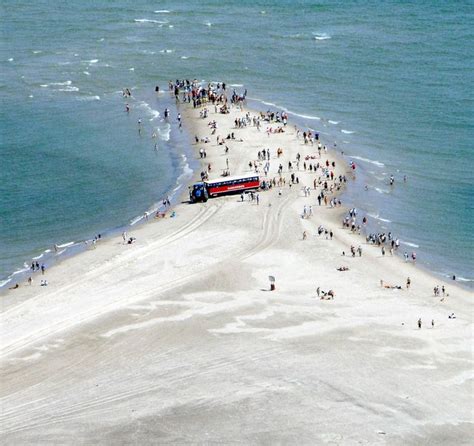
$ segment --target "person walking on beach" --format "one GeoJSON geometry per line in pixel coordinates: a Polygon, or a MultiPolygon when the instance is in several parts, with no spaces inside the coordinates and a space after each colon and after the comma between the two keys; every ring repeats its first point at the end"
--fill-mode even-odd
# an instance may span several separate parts
{"type": "Polygon", "coordinates": [[[362,247],[359,245],[357,250],[360,258],[361,256],[362,258],[362,247]]]}
{"type": "Polygon", "coordinates": [[[125,244],[127,240],[127,233],[125,231],[122,233],[122,237],[125,244]]]}
{"type": "Polygon", "coordinates": [[[422,325],[422,321],[420,317],[418,320],[418,328],[421,329],[422,325]]]}
{"type": "Polygon", "coordinates": [[[46,269],[44,264],[41,265],[41,270],[43,276],[45,273],[45,269],[46,269]]]}
{"type": "Polygon", "coordinates": [[[407,291],[409,289],[411,285],[411,280],[409,276],[406,281],[406,287],[407,291]]]}

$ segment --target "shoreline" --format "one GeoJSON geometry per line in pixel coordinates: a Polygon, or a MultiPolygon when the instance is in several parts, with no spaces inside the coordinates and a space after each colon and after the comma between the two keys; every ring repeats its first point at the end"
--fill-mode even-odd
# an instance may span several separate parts
{"type": "MultiPolygon", "coordinates": [[[[40,264],[44,262],[47,270],[90,249],[95,249],[94,236],[89,235],[83,238],[57,244],[58,252],[54,253],[54,245],[47,247],[28,259],[24,261],[23,268],[19,268],[13,271],[0,281],[0,296],[6,294],[10,287],[16,283],[25,285],[29,276],[35,275],[38,271],[32,273],[29,264],[33,261],[39,261],[40,264]]],[[[147,223],[144,213],[152,214],[162,207],[160,203],[163,197],[169,197],[173,205],[180,203],[180,190],[185,190],[190,180],[185,178],[191,175],[186,171],[187,166],[194,172],[188,165],[195,160],[191,145],[190,135],[185,135],[176,139],[185,139],[188,143],[183,145],[189,148],[187,153],[181,153],[177,151],[174,154],[180,165],[174,183],[162,196],[145,205],[141,214],[131,217],[127,223],[121,223],[113,226],[105,227],[99,232],[102,240],[121,236],[124,231],[128,231],[147,223]]],[[[153,114],[162,112],[153,108],[156,104],[152,104],[158,97],[150,95],[145,97],[133,97],[123,99],[133,99],[138,108],[145,106],[153,114]]],[[[187,132],[173,129],[173,138],[187,132]]],[[[160,140],[160,145],[168,143],[169,140],[160,140]]],[[[135,115],[140,116],[140,112],[136,110],[135,115]]],[[[174,150],[178,146],[174,145],[174,150]]]]}
{"type": "MultiPolygon", "coordinates": [[[[197,143],[192,142],[192,133],[196,133],[196,128],[188,128],[188,120],[186,118],[184,128],[174,130],[185,134],[184,138],[189,144],[188,154],[184,155],[186,160],[181,169],[181,173],[176,177],[175,186],[164,195],[170,196],[172,205],[169,209],[171,210],[188,198],[187,187],[200,179],[198,172],[193,168],[187,180],[180,181],[180,177],[188,175],[184,170],[189,163],[194,163],[196,167],[200,165],[199,154],[195,147],[197,143]],[[190,159],[185,155],[191,155],[190,159]]],[[[90,249],[90,246],[82,246],[93,243],[93,238],[79,240],[60,245],[60,253],[65,255],[59,258],[51,257],[53,265],[46,265],[48,269],[77,256],[90,249]],[[68,248],[74,249],[66,253],[68,248]]],[[[422,262],[417,262],[415,266],[430,276],[433,280],[457,287],[466,291],[472,291],[471,281],[466,279],[454,281],[449,280],[442,272],[433,270],[422,262]]],[[[128,223],[112,228],[107,228],[101,232],[105,239],[113,238],[119,240],[124,231],[129,232],[135,230],[135,225],[149,224],[154,220],[148,222],[143,214],[135,217],[128,223]]],[[[15,270],[10,276],[3,281],[0,287],[0,296],[5,295],[13,284],[17,283],[24,287],[27,283],[27,277],[31,275],[30,268],[15,270]],[[17,274],[20,280],[13,280],[17,274]]],[[[256,98],[250,98],[251,102],[261,103],[276,111],[286,111],[297,119],[289,119],[288,126],[297,126],[298,118],[303,120],[308,117],[264,101],[256,98]]],[[[347,165],[346,155],[340,153],[327,142],[328,153],[337,160],[338,164],[347,165]]],[[[29,260],[38,260],[49,254],[54,254],[50,247],[29,260]]],[[[152,214],[161,208],[160,204],[156,210],[154,208],[158,201],[147,206],[145,213],[152,214]]],[[[365,237],[367,230],[364,226],[358,242],[366,244],[365,237]]],[[[186,107],[182,112],[183,116],[188,115],[189,119],[193,111],[186,107]]],[[[245,104],[245,109],[253,113],[259,113],[256,109],[245,104]]],[[[344,190],[337,195],[342,196],[352,184],[346,184],[344,190]]],[[[402,261],[401,248],[394,253],[402,261]]],[[[162,94],[172,96],[172,92],[163,89],[162,94]]],[[[176,152],[176,157],[183,156],[180,152],[176,152]]],[[[402,241],[402,245],[414,247],[402,241]]],[[[187,105],[181,103],[176,108],[179,112],[179,106],[187,105]]],[[[350,210],[343,205],[343,208],[346,212],[350,210]]],[[[138,99],[139,103],[147,102],[138,99]]],[[[321,122],[321,118],[317,118],[317,122],[321,122]]],[[[349,158],[359,159],[353,156],[349,158]]],[[[347,183],[353,183],[350,179],[347,183]]],[[[309,119],[316,119],[314,116],[309,119]]],[[[151,96],[146,99],[151,100],[151,96]]]]}

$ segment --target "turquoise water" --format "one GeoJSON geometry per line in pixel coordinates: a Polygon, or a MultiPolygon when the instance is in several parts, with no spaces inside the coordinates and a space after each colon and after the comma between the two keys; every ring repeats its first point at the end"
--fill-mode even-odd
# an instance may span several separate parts
{"type": "Polygon", "coordinates": [[[176,113],[168,95],[154,95],[155,84],[165,89],[168,79],[195,78],[246,86],[256,105],[274,104],[292,111],[298,123],[318,130],[330,147],[334,144],[359,166],[357,179],[343,199],[369,215],[370,222],[401,237],[403,250],[416,250],[421,263],[438,273],[472,281],[473,139],[473,7],[471,2],[251,1],[235,2],[143,1],[91,2],[6,1],[1,6],[0,94],[2,98],[0,156],[0,279],[4,279],[53,245],[88,239],[96,234],[131,223],[176,188],[190,155],[187,135],[181,134],[173,119],[170,126],[157,113],[169,107],[176,113]],[[121,92],[124,87],[132,88],[133,98],[124,101],[121,92]],[[396,176],[395,188],[387,185],[390,174],[396,176]],[[129,116],[123,109],[127,101],[133,106],[129,116]],[[137,119],[142,118],[142,134],[138,134],[137,119]]]}

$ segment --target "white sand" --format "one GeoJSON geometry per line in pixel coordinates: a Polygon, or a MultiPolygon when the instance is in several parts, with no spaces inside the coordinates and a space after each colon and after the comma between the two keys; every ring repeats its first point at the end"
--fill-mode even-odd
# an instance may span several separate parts
{"type": "MultiPolygon", "coordinates": [[[[288,181],[281,198],[277,188],[260,194],[260,204],[241,202],[239,196],[222,197],[202,204],[176,206],[177,217],[156,220],[129,233],[137,238],[136,245],[123,245],[121,238],[101,241],[97,248],[63,262],[46,273],[50,286],[41,288],[39,275],[31,287],[26,284],[4,296],[1,333],[1,437],[4,444],[342,444],[457,444],[469,444],[473,434],[472,294],[446,282],[449,298],[433,297],[433,286],[443,282],[389,254],[382,259],[379,248],[367,245],[362,238],[340,228],[341,210],[316,205],[316,190],[306,199],[299,186],[288,187],[288,181]],[[410,291],[380,288],[380,280],[404,286],[407,276],[413,281],[410,291]],[[336,299],[328,301],[316,298],[316,287],[336,290],[336,299]],[[364,246],[363,257],[340,256],[352,244],[364,246]],[[334,241],[316,234],[320,224],[335,231],[334,241]],[[304,221],[300,216],[304,204],[313,205],[314,216],[304,221]],[[277,291],[269,292],[268,275],[275,275],[277,291]],[[351,271],[339,272],[335,267],[346,265],[351,271]],[[419,316],[424,321],[421,331],[416,327],[419,316]],[[308,240],[301,240],[304,229],[308,232],[308,240]],[[457,319],[447,319],[453,311],[457,319]]],[[[272,150],[271,177],[277,171],[276,147],[283,147],[284,174],[288,180],[287,163],[297,154],[317,153],[316,147],[304,146],[289,125],[286,133],[268,136],[252,127],[234,130],[233,119],[243,114],[233,108],[231,115],[214,115],[212,107],[210,118],[202,121],[195,110],[185,111],[184,120],[200,137],[211,135],[206,122],[217,118],[221,137],[232,131],[245,142],[229,142],[231,173],[245,172],[258,151],[268,147],[272,150]]],[[[206,147],[214,178],[225,166],[226,154],[211,136],[212,143],[195,147],[206,147]]],[[[312,186],[314,174],[298,172],[302,184],[312,186]]],[[[338,159],[338,174],[346,169],[338,159]]]]}

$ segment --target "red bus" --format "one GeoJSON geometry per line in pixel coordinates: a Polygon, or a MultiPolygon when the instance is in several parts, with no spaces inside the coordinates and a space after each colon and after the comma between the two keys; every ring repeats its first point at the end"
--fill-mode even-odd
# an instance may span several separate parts
{"type": "Polygon", "coordinates": [[[221,195],[242,192],[247,190],[258,189],[260,186],[260,179],[258,174],[247,174],[243,175],[223,177],[218,179],[196,183],[190,189],[190,202],[206,201],[210,197],[214,197],[221,195]]]}
{"type": "Polygon", "coordinates": [[[247,190],[258,189],[260,186],[259,174],[245,174],[247,175],[231,176],[217,179],[205,182],[209,196],[214,197],[218,195],[226,194],[236,192],[241,192],[247,190]]]}

